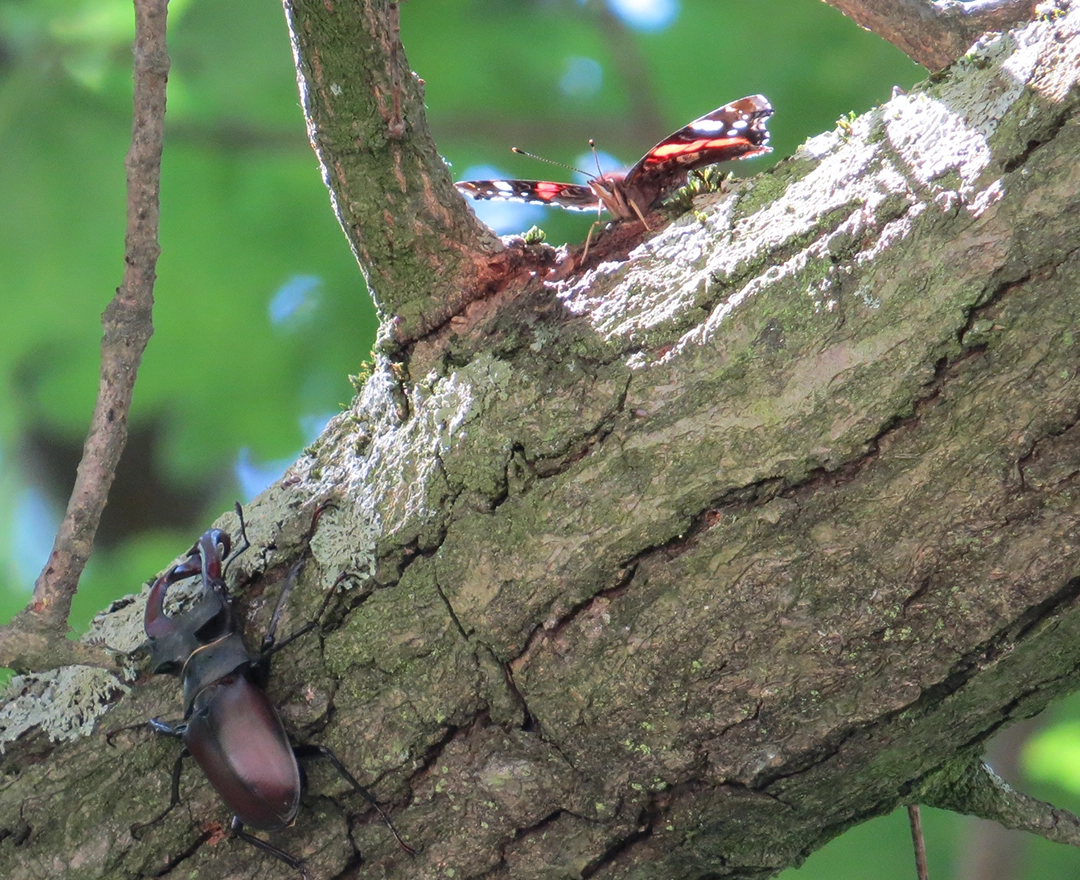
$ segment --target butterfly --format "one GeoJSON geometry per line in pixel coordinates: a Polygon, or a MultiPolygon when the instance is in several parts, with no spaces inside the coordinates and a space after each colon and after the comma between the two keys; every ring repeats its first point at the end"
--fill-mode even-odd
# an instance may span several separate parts
{"type": "Polygon", "coordinates": [[[594,176],[585,184],[524,180],[488,180],[462,181],[455,184],[459,191],[475,199],[512,200],[535,204],[553,205],[567,209],[584,211],[604,209],[619,220],[640,219],[646,226],[644,215],[674,189],[684,184],[690,170],[721,162],[748,158],[770,152],[766,121],[775,111],[764,95],[752,95],[727,104],[697,119],[665,138],[653,147],[627,172],[609,172],[594,176]]]}

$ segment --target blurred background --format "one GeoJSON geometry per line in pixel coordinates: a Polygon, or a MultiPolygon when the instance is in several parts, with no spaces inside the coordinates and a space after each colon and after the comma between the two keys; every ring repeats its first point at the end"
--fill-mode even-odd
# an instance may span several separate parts
{"type": "MultiPolygon", "coordinates": [[[[155,328],[136,386],[130,439],[70,624],[79,632],[111,599],[139,590],[235,500],[247,501],[274,480],[354,393],[348,375],[359,372],[375,338],[375,317],[358,270],[333,214],[305,133],[281,5],[265,0],[171,0],[169,88],[155,328]]],[[[925,71],[818,0],[413,0],[402,5],[402,35],[411,65],[426,82],[429,123],[456,179],[502,176],[571,180],[572,174],[509,153],[512,144],[579,167],[593,168],[586,141],[595,138],[606,171],[630,164],[670,131],[734,98],[762,91],[774,105],[772,156],[733,167],[737,174],[755,174],[852,111],[861,113],[924,78],[925,71]]],[[[6,619],[25,604],[63,511],[96,393],[102,312],[121,279],[125,201],[123,160],[131,134],[131,0],[0,0],[0,613],[6,619]]],[[[933,880],[1080,877],[1080,853],[934,810],[923,810],[933,880]]],[[[993,756],[998,772],[1038,796],[1080,812],[1080,700],[1073,699],[998,738],[993,756]]],[[[794,880],[915,877],[905,812],[900,811],[847,832],[784,878],[794,880]]],[[[541,224],[553,243],[583,240],[592,217],[533,207],[479,203],[483,218],[505,234],[541,224]]]]}

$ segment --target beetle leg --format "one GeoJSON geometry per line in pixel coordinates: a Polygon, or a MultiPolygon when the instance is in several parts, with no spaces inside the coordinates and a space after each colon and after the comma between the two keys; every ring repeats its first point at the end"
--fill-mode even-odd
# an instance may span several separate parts
{"type": "Polygon", "coordinates": [[[234,553],[226,559],[222,572],[222,578],[227,571],[228,567],[237,557],[251,547],[250,542],[246,533],[246,527],[243,515],[243,509],[239,502],[235,502],[235,510],[238,516],[240,525],[240,541],[234,553]]]}
{"type": "MultiPolygon", "coordinates": [[[[276,630],[286,602],[304,565],[304,560],[300,559],[290,570],[274,611],[266,634],[261,645],[260,658],[264,661],[291,642],[316,628],[330,601],[336,592],[337,585],[345,576],[339,577],[325,598],[314,620],[306,624],[279,644],[275,644],[276,630]]],[[[308,541],[316,530],[318,521],[324,510],[335,505],[331,499],[320,503],[313,514],[308,541]]],[[[237,502],[236,509],[241,522],[241,532],[245,545],[244,550],[248,546],[241,508],[237,502]]],[[[240,554],[239,548],[236,555],[240,554]]]]}
{"type": "Polygon", "coordinates": [[[324,598],[323,602],[314,619],[305,624],[279,643],[275,643],[276,628],[285,603],[303,566],[303,559],[292,567],[280,597],[267,633],[263,640],[260,659],[265,662],[274,654],[298,638],[319,627],[321,619],[330,603],[337,593],[336,587],[342,578],[338,579],[324,598]]]}
{"type": "Polygon", "coordinates": [[[160,822],[175,808],[180,801],[180,779],[183,759],[189,755],[186,749],[180,753],[173,767],[171,783],[171,796],[169,805],[157,816],[145,823],[138,823],[130,827],[130,832],[134,838],[139,839],[139,833],[144,829],[160,822]]]}
{"type": "MultiPolygon", "coordinates": [[[[294,565],[290,571],[274,612],[267,632],[263,640],[261,652],[266,658],[297,638],[316,628],[337,587],[338,579],[329,593],[314,620],[292,634],[280,644],[275,646],[275,637],[277,625],[286,601],[303,566],[304,560],[302,559],[294,565]]],[[[308,539],[309,543],[315,531],[320,517],[327,508],[336,506],[334,500],[328,499],[319,504],[313,514],[308,539]]],[[[243,529],[244,525],[241,506],[237,502],[236,509],[241,521],[242,536],[247,547],[247,537],[243,529]]]]}
{"type": "Polygon", "coordinates": [[[231,825],[231,831],[235,836],[282,861],[292,868],[301,872],[303,876],[307,876],[302,860],[264,840],[246,831],[238,816],[234,816],[231,825]]]}
{"type": "Polygon", "coordinates": [[[401,847],[411,855],[415,855],[419,852],[404,841],[388,815],[382,808],[371,792],[357,781],[331,749],[325,746],[317,745],[301,745],[293,748],[298,758],[318,756],[324,758],[330,762],[346,782],[375,808],[401,847]]]}
{"type": "Polygon", "coordinates": [[[275,648],[275,639],[277,627],[286,602],[294,586],[299,573],[303,569],[304,560],[300,559],[290,570],[283,587],[269,625],[267,632],[262,641],[261,654],[266,655],[274,653],[305,632],[310,631],[310,625],[305,625],[309,628],[303,627],[275,648]]]}

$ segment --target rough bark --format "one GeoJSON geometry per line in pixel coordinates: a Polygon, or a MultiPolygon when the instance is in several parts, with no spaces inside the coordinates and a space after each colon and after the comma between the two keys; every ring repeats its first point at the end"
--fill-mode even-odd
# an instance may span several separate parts
{"type": "MultiPolygon", "coordinates": [[[[989,41],[935,81],[811,142],[771,172],[710,198],[627,254],[566,283],[519,282],[377,367],[358,398],[282,481],[247,510],[253,547],[233,569],[258,634],[289,563],[310,555],[290,611],[293,626],[310,616],[341,571],[352,574],[321,635],[305,637],[280,654],[271,693],[298,734],[332,746],[382,800],[419,856],[404,855],[373,813],[318,767],[299,822],[273,842],[308,859],[310,876],[699,878],[772,876],[856,823],[919,800],[1039,828],[1039,819],[979,770],[978,752],[993,733],[1080,685],[1080,358],[1079,153],[1080,10],[989,41]],[[314,506],[333,497],[310,543],[305,536],[314,506]]],[[[147,877],[173,869],[205,877],[295,877],[288,868],[223,835],[228,816],[194,769],[184,773],[185,808],[135,842],[127,829],[164,805],[176,744],[131,731],[108,748],[100,731],[175,711],[180,699],[173,679],[140,681],[98,723],[98,733],[54,748],[31,731],[8,749],[9,782],[0,796],[0,874],[8,878],[147,877]]],[[[99,634],[117,648],[138,641],[138,601],[103,617],[99,634]]]]}

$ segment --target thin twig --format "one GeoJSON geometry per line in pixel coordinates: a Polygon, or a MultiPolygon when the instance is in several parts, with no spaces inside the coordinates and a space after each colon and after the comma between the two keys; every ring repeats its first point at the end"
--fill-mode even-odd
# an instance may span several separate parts
{"type": "Polygon", "coordinates": [[[90,552],[127,435],[127,423],[135,377],[152,330],[153,289],[159,252],[158,235],[160,169],[169,60],[166,48],[167,0],[135,0],[134,89],[134,117],[132,141],[126,160],[128,197],[124,279],[103,315],[102,359],[98,397],[68,507],[46,566],[36,580],[32,603],[0,632],[0,664],[20,669],[41,669],[67,662],[88,662],[104,666],[113,665],[106,651],[75,645],[65,638],[71,603],[90,552]]]}
{"type": "Polygon", "coordinates": [[[928,880],[928,871],[925,844],[922,828],[920,808],[918,804],[910,804],[907,808],[915,856],[917,875],[917,880],[928,880]]]}
{"type": "Polygon", "coordinates": [[[1038,0],[970,0],[966,3],[955,0],[825,0],[863,27],[895,45],[916,62],[933,71],[942,69],[966,53],[978,37],[989,31],[1000,31],[1033,18],[1038,0]]]}

